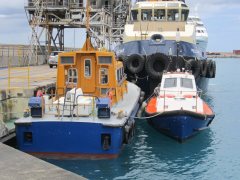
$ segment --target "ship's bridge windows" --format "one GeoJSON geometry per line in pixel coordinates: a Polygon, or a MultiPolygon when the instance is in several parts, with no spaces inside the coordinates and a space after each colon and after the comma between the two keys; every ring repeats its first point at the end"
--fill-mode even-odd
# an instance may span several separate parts
{"type": "Polygon", "coordinates": [[[152,9],[142,9],[141,12],[141,19],[144,21],[150,21],[152,18],[152,9]]]}
{"type": "Polygon", "coordinates": [[[99,56],[98,59],[98,64],[112,64],[112,57],[110,56],[99,56]]]}
{"type": "MultiPolygon", "coordinates": [[[[189,14],[189,10],[185,9],[182,9],[181,21],[187,21],[188,16],[189,14]]],[[[190,20],[190,19],[189,18],[189,20],[190,20]]],[[[191,18],[191,20],[192,20],[192,19],[191,18]]]]}
{"type": "Polygon", "coordinates": [[[117,76],[117,80],[119,84],[123,79],[124,77],[124,71],[123,67],[118,69],[117,70],[116,74],[117,76]]]}
{"type": "Polygon", "coordinates": [[[177,9],[169,9],[167,14],[168,20],[169,21],[179,21],[179,10],[177,9]]]}
{"type": "Polygon", "coordinates": [[[72,83],[70,82],[77,83],[78,79],[78,72],[76,68],[71,68],[69,69],[68,70],[68,82],[69,82],[72,83]]]}
{"type": "Polygon", "coordinates": [[[100,68],[100,84],[104,85],[108,84],[108,69],[106,68],[100,68]]]}
{"type": "Polygon", "coordinates": [[[175,88],[177,85],[177,78],[166,78],[164,82],[164,88],[175,88]]]}
{"type": "Polygon", "coordinates": [[[186,88],[193,89],[193,84],[192,79],[186,78],[181,78],[181,82],[180,80],[181,84],[180,82],[181,86],[181,87],[186,88]]]}
{"type": "Polygon", "coordinates": [[[138,19],[138,10],[132,10],[131,12],[132,16],[132,20],[135,21],[139,20],[138,19]]]}
{"type": "Polygon", "coordinates": [[[166,14],[166,10],[164,9],[155,9],[154,12],[154,20],[161,21],[165,20],[166,14]]]}
{"type": "Polygon", "coordinates": [[[89,59],[85,59],[84,72],[84,76],[87,77],[91,77],[91,60],[89,59]]]}

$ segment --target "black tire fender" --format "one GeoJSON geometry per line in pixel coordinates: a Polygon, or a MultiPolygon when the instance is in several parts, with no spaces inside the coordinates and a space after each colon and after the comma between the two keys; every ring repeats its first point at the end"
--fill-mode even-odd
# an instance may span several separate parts
{"type": "Polygon", "coordinates": [[[158,79],[161,80],[162,76],[164,70],[168,70],[167,69],[169,62],[169,58],[165,55],[161,53],[157,53],[148,57],[148,61],[147,59],[145,66],[146,71],[150,77],[154,79],[158,79]]]}
{"type": "Polygon", "coordinates": [[[191,59],[187,61],[185,65],[186,70],[191,70],[193,75],[194,75],[195,79],[196,78],[200,75],[200,65],[199,61],[192,59],[191,59]]]}
{"type": "Polygon", "coordinates": [[[201,77],[206,77],[207,73],[207,66],[208,68],[207,64],[207,60],[202,60],[201,63],[201,73],[200,71],[201,77]]]}
{"type": "Polygon", "coordinates": [[[142,71],[144,67],[145,62],[145,58],[142,56],[138,54],[133,54],[129,56],[126,60],[126,66],[129,71],[130,72],[134,74],[136,74],[142,71]]]}

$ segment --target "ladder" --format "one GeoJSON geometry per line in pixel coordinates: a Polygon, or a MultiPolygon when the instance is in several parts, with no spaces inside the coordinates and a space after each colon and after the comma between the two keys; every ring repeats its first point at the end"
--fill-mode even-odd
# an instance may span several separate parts
{"type": "MultiPolygon", "coordinates": [[[[69,103],[70,107],[69,111],[70,111],[69,117],[72,117],[73,119],[74,113],[74,109],[77,103],[76,101],[76,97],[77,85],[76,85],[72,88],[75,88],[73,100],[73,102],[70,96],[70,100],[67,100],[67,93],[68,91],[66,87],[64,95],[64,100],[62,112],[62,119],[64,116],[65,109],[66,110],[68,109],[68,105],[65,104],[68,103],[69,103]]],[[[69,85],[65,86],[68,87],[68,86],[69,85]]]]}

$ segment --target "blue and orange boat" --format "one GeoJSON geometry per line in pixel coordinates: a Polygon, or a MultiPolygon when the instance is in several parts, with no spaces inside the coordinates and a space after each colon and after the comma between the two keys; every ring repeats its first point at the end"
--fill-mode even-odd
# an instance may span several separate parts
{"type": "Polygon", "coordinates": [[[135,122],[134,117],[139,107],[140,88],[133,84],[126,81],[122,62],[116,60],[113,52],[95,50],[91,44],[90,38],[88,34],[85,44],[81,50],[73,52],[67,52],[59,54],[57,74],[56,92],[54,97],[34,97],[30,98],[29,103],[30,112],[29,117],[23,117],[15,122],[18,148],[22,151],[44,158],[116,158],[121,152],[124,144],[127,144],[133,135],[135,122]]]}
{"type": "Polygon", "coordinates": [[[148,122],[149,124],[159,131],[181,142],[191,137],[202,130],[206,129],[211,123],[215,116],[213,111],[208,104],[201,99],[197,90],[194,76],[188,72],[171,72],[167,73],[164,73],[162,77],[162,84],[155,89],[155,95],[149,99],[145,108],[145,112],[147,116],[148,122]]]}

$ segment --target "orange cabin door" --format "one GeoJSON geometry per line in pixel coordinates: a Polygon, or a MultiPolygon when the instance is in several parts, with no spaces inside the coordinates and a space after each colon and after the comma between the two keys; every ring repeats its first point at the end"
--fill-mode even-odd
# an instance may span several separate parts
{"type": "Polygon", "coordinates": [[[95,76],[96,76],[95,72],[96,60],[95,56],[83,56],[81,59],[81,77],[81,86],[83,90],[84,93],[94,93],[96,89],[96,85],[95,76]]]}

